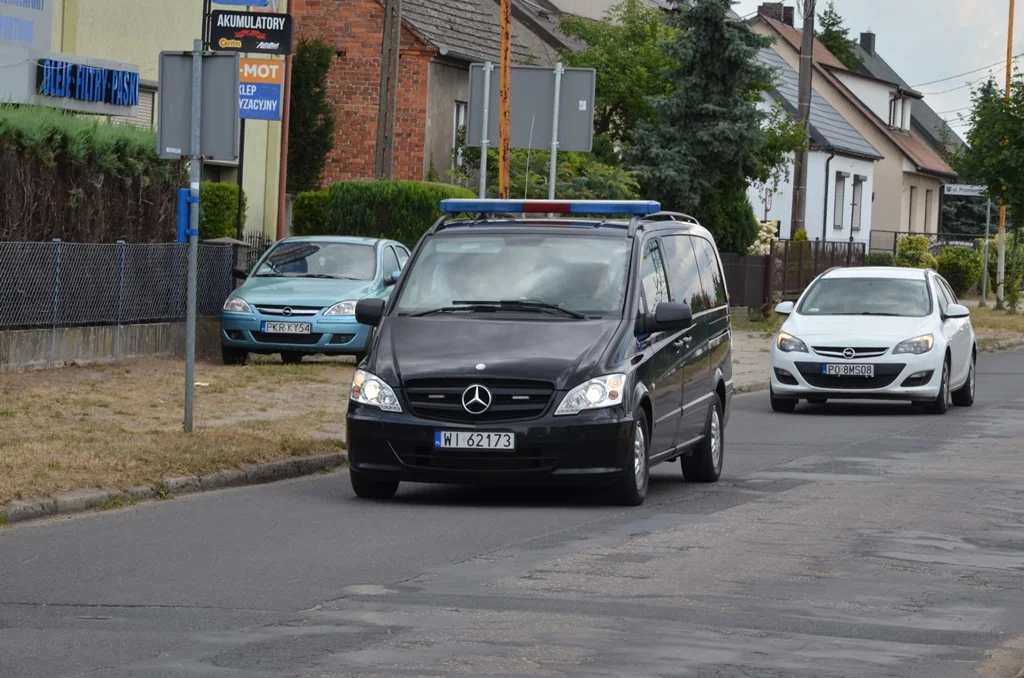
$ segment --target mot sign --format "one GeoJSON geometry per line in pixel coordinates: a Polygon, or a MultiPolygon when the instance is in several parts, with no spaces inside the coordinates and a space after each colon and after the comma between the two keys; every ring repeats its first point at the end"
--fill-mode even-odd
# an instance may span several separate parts
{"type": "Polygon", "coordinates": [[[978,185],[954,184],[944,184],[944,195],[949,196],[982,197],[985,195],[986,187],[978,185]]]}
{"type": "Polygon", "coordinates": [[[263,54],[286,55],[291,53],[293,36],[292,16],[285,14],[278,14],[262,12],[243,12],[216,10],[211,14],[211,45],[214,50],[263,54]]]}
{"type": "Polygon", "coordinates": [[[240,59],[239,114],[242,119],[281,120],[281,98],[284,75],[283,61],[264,59],[240,59]]]}

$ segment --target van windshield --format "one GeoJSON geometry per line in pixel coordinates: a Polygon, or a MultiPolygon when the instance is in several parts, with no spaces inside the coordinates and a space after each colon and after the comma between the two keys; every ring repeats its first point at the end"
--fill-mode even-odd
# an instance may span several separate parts
{"type": "Polygon", "coordinates": [[[494,235],[459,235],[429,238],[408,272],[395,308],[399,314],[425,313],[480,301],[537,302],[591,317],[621,316],[625,292],[631,241],[625,238],[579,235],[518,234],[494,235]]]}

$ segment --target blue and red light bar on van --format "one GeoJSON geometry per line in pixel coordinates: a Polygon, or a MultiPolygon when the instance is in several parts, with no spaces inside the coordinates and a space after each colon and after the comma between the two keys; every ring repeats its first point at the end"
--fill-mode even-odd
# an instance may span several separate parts
{"type": "Polygon", "coordinates": [[[565,201],[553,200],[511,200],[489,199],[446,199],[441,201],[440,209],[447,214],[473,213],[574,214],[605,215],[629,215],[644,216],[661,212],[661,204],[656,201],[614,201],[580,200],[565,201]]]}

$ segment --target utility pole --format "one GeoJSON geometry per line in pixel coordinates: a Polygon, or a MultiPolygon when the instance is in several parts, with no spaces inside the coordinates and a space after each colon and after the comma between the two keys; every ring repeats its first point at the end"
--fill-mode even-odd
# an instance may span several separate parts
{"type": "Polygon", "coordinates": [[[510,110],[512,19],[512,0],[501,0],[501,31],[499,117],[499,198],[508,200],[510,187],[510,110]]]}
{"type": "MultiPolygon", "coordinates": [[[[817,0],[805,0],[797,5],[802,7],[803,30],[800,58],[797,122],[802,126],[805,140],[809,137],[809,125],[812,88],[815,8],[817,0]]],[[[807,153],[805,141],[805,150],[799,151],[795,154],[793,182],[793,195],[791,239],[800,228],[805,230],[806,214],[806,197],[808,170],[807,153]]],[[[827,224],[823,223],[823,240],[827,233],[827,224]]]]}
{"type": "MultiPolygon", "coordinates": [[[[998,235],[998,261],[996,287],[996,309],[1002,309],[1004,304],[1005,257],[1006,253],[1006,216],[1007,212],[1005,198],[1005,186],[1000,201],[1000,217],[998,235]]],[[[1005,99],[1008,106],[1011,98],[1013,55],[1013,42],[1014,22],[1015,0],[1009,0],[1009,8],[1007,50],[1005,99]]]]}
{"type": "Polygon", "coordinates": [[[394,151],[394,140],[396,124],[398,82],[401,35],[401,0],[385,0],[385,21],[380,60],[381,66],[375,163],[375,178],[389,180],[393,178],[394,151]]]}

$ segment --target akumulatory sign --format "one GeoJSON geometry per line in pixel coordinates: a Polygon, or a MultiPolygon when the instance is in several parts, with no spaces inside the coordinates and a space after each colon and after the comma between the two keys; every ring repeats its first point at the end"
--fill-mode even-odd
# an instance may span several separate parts
{"type": "Polygon", "coordinates": [[[212,12],[211,43],[214,50],[266,54],[290,54],[292,47],[292,16],[285,14],[223,11],[219,10],[212,12]]]}

